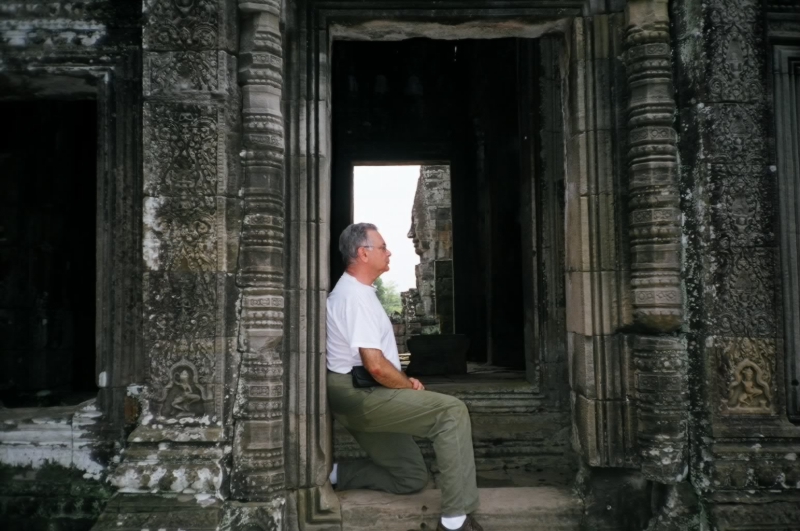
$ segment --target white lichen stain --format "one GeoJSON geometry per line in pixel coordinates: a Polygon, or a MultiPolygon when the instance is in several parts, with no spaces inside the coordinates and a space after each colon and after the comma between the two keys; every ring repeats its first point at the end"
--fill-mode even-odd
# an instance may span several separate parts
{"type": "Polygon", "coordinates": [[[160,245],[158,235],[163,230],[158,213],[162,206],[164,200],[161,198],[149,197],[144,201],[143,216],[144,233],[143,242],[143,257],[147,267],[150,270],[160,270],[160,245]]]}
{"type": "Polygon", "coordinates": [[[791,461],[796,461],[798,456],[797,457],[797,453],[792,452],[790,453],[785,454],[784,459],[791,461]]]}
{"type": "Polygon", "coordinates": [[[147,486],[151,489],[155,489],[159,486],[159,482],[166,474],[166,469],[162,468],[158,468],[150,474],[149,480],[147,486]]]}

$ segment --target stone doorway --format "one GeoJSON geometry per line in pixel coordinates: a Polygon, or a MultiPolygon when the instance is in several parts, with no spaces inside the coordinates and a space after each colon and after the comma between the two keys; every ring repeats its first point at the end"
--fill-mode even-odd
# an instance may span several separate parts
{"type": "Polygon", "coordinates": [[[352,174],[354,164],[422,163],[428,165],[445,164],[450,166],[452,197],[453,266],[455,319],[454,332],[468,336],[470,343],[468,358],[471,362],[518,371],[533,383],[538,369],[538,339],[534,330],[525,331],[525,321],[535,321],[536,310],[534,249],[541,244],[541,233],[531,231],[532,218],[536,216],[534,191],[538,188],[535,166],[542,167],[536,146],[540,143],[541,117],[536,105],[540,98],[540,85],[529,80],[538,77],[539,42],[533,39],[443,40],[420,38],[393,42],[333,41],[332,74],[331,277],[332,284],[342,273],[335,236],[352,220],[352,174]],[[520,119],[520,110],[528,107],[531,124],[520,119]]]}
{"type": "MultiPolygon", "coordinates": [[[[561,111],[560,78],[556,67],[561,47],[557,38],[442,39],[416,38],[394,42],[333,40],[331,62],[330,288],[343,272],[338,250],[338,233],[352,221],[371,221],[353,218],[353,170],[358,165],[421,164],[423,168],[448,168],[453,241],[454,333],[469,336],[468,374],[440,374],[424,378],[428,388],[463,398],[472,412],[479,487],[567,486],[575,475],[569,441],[569,408],[565,353],[563,258],[563,139],[560,132],[561,111]]],[[[365,458],[354,440],[341,428],[334,426],[334,457],[340,461],[365,458]]],[[[432,449],[420,440],[425,456],[432,459],[432,449]]]]}
{"type": "Polygon", "coordinates": [[[95,101],[41,101],[0,102],[0,115],[4,116],[7,125],[0,134],[0,277],[0,313],[3,317],[0,398],[7,407],[39,407],[76,404],[92,398],[98,393],[95,372],[96,301],[97,133],[97,105],[95,101]]]}

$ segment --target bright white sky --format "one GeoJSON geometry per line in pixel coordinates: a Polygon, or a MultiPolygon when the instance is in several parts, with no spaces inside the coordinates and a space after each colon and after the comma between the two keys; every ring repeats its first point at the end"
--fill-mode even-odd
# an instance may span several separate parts
{"type": "Polygon", "coordinates": [[[376,225],[392,253],[389,271],[381,275],[385,282],[393,281],[397,286],[399,293],[415,286],[415,277],[414,266],[419,263],[419,257],[414,251],[412,241],[407,236],[410,227],[413,202],[420,170],[420,166],[355,166],[354,171],[354,222],[368,222],[376,225]]]}

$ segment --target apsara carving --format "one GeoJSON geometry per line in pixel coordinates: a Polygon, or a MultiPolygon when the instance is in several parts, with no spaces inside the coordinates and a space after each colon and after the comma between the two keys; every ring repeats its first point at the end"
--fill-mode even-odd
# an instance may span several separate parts
{"type": "Polygon", "coordinates": [[[776,343],[774,339],[732,338],[714,338],[714,347],[717,353],[719,375],[718,386],[720,412],[724,415],[774,414],[774,367],[776,351],[776,343]]]}

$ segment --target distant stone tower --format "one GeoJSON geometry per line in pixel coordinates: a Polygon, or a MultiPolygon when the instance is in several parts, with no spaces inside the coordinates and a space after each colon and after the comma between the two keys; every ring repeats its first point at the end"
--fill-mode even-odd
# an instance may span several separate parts
{"type": "Polygon", "coordinates": [[[421,167],[412,213],[412,219],[408,237],[412,239],[416,253],[420,256],[420,263],[415,267],[416,287],[401,294],[403,309],[401,320],[395,326],[397,340],[401,351],[406,352],[405,341],[411,335],[425,334],[454,333],[453,321],[452,225],[450,167],[445,165],[421,167]]]}

